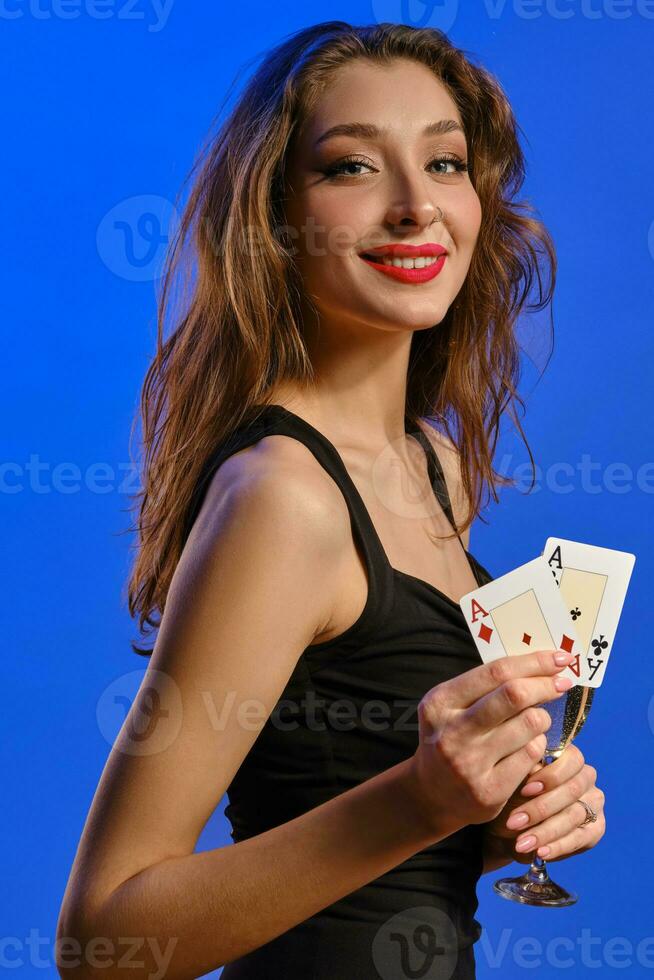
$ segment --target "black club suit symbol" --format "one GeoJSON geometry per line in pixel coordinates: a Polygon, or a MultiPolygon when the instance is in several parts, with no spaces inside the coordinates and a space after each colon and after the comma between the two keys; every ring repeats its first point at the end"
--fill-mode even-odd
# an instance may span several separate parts
{"type": "Polygon", "coordinates": [[[608,642],[604,639],[604,635],[600,634],[599,640],[597,639],[593,640],[591,644],[595,651],[596,656],[601,656],[602,651],[608,647],[608,642]]]}
{"type": "Polygon", "coordinates": [[[570,611],[571,616],[574,622],[581,614],[581,612],[577,606],[576,608],[570,611]]]}

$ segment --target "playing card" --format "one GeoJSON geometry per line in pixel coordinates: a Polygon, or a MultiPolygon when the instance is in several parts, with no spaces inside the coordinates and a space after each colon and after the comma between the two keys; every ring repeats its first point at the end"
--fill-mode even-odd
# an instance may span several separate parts
{"type": "Polygon", "coordinates": [[[503,657],[543,650],[562,649],[577,655],[577,660],[560,672],[576,684],[580,684],[578,663],[581,647],[577,634],[545,558],[540,556],[463,596],[459,603],[482,659],[485,663],[503,657]]]}
{"type": "Polygon", "coordinates": [[[633,554],[553,537],[546,541],[544,555],[578,635],[582,650],[580,669],[580,683],[584,686],[599,687],[602,683],[635,561],[633,554]]]}

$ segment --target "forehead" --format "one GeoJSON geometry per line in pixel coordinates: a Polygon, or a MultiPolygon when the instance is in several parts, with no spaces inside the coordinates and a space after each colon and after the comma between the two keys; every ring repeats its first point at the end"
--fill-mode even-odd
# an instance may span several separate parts
{"type": "Polygon", "coordinates": [[[385,66],[359,57],[340,67],[329,80],[304,126],[301,141],[306,149],[312,149],[321,134],[333,126],[352,121],[368,123],[387,130],[387,139],[400,141],[417,140],[426,126],[441,119],[453,119],[462,124],[457,106],[446,88],[426,65],[406,59],[396,59],[385,66]]]}

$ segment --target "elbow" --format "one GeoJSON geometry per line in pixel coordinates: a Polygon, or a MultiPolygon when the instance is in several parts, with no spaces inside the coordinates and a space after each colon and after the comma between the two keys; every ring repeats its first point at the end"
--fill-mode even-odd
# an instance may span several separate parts
{"type": "Polygon", "coordinates": [[[64,904],[61,908],[56,930],[55,953],[55,964],[59,977],[63,980],[95,980],[99,975],[108,980],[117,974],[116,968],[118,964],[115,955],[115,945],[110,937],[102,935],[101,931],[83,909],[70,909],[64,904]]]}
{"type": "Polygon", "coordinates": [[[193,980],[198,973],[188,973],[183,963],[173,962],[173,955],[176,951],[178,939],[172,938],[166,943],[154,937],[139,937],[131,929],[128,936],[116,935],[115,930],[107,927],[107,917],[96,913],[91,915],[84,909],[67,908],[62,906],[57,924],[55,947],[55,964],[60,980],[125,980],[126,975],[132,980],[193,980]]]}
{"type": "Polygon", "coordinates": [[[83,932],[80,927],[81,917],[76,911],[72,912],[64,906],[61,907],[56,929],[55,950],[55,963],[58,975],[63,980],[85,980],[90,977],[85,953],[86,943],[83,938],[83,932]]]}

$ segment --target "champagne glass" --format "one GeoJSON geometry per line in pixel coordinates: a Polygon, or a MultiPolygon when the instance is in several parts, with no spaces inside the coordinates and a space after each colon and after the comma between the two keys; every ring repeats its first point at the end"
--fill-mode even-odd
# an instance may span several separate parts
{"type": "MultiPolygon", "coordinates": [[[[595,688],[575,685],[562,696],[552,701],[541,704],[549,713],[553,722],[547,733],[547,746],[542,762],[545,766],[558,758],[583,727],[589,712],[595,688]]],[[[523,875],[498,879],[493,886],[495,891],[504,898],[525,904],[544,907],[562,907],[574,904],[578,896],[554,882],[549,876],[545,861],[535,853],[529,870],[523,875]]]]}

